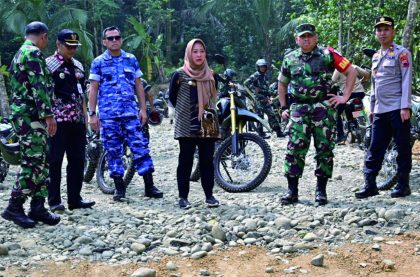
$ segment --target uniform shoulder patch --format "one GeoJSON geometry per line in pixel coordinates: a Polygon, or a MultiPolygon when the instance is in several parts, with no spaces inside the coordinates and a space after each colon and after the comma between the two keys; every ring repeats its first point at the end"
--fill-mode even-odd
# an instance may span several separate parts
{"type": "Polygon", "coordinates": [[[409,57],[407,52],[404,52],[400,54],[399,57],[401,65],[401,66],[406,68],[410,66],[409,61],[409,57]]]}

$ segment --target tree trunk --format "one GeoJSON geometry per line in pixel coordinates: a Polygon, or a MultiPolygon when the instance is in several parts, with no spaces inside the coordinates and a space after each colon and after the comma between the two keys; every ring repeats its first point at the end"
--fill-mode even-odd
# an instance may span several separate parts
{"type": "MultiPolygon", "coordinates": [[[[0,105],[1,111],[0,115],[7,118],[10,114],[11,112],[7,95],[5,83],[3,74],[0,71],[0,105]]],[[[1,56],[0,58],[0,68],[1,66],[1,56]]]]}
{"type": "Polygon", "coordinates": [[[408,8],[407,16],[407,20],[403,33],[403,38],[402,45],[407,48],[411,50],[413,36],[415,29],[415,24],[419,9],[420,0],[410,0],[408,8]]]}
{"type": "Polygon", "coordinates": [[[338,48],[341,53],[343,52],[343,29],[344,13],[342,0],[341,0],[338,2],[339,8],[339,33],[338,48]]]}
{"type": "MultiPolygon", "coordinates": [[[[353,15],[353,11],[351,8],[349,11],[348,21],[347,19],[348,24],[347,33],[346,50],[344,54],[346,57],[352,56],[352,50],[351,35],[352,29],[353,15]]],[[[352,7],[353,5],[353,0],[350,0],[350,2],[349,6],[352,7]]]]}

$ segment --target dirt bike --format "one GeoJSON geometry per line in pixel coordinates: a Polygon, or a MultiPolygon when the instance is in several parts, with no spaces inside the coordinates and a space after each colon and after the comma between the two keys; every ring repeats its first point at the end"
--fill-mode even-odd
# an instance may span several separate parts
{"type": "MultiPolygon", "coordinates": [[[[388,190],[395,186],[398,181],[397,170],[397,161],[396,161],[398,154],[395,142],[392,140],[389,145],[385,154],[381,169],[381,171],[379,172],[377,184],[379,190],[388,190]]],[[[414,144],[417,140],[420,140],[420,97],[413,96],[412,101],[412,112],[410,121],[411,127],[410,131],[411,135],[410,144],[412,148],[414,144]]],[[[367,139],[366,146],[370,145],[371,133],[371,127],[370,127],[367,134],[367,139]]]]}
{"type": "Polygon", "coordinates": [[[0,123],[0,182],[1,183],[4,181],[9,169],[9,165],[19,165],[20,163],[19,142],[18,144],[17,138],[10,123],[6,120],[2,119],[0,123]]]}
{"type": "Polygon", "coordinates": [[[365,150],[365,141],[366,131],[369,125],[369,121],[368,114],[361,98],[353,98],[348,101],[345,105],[344,111],[341,115],[343,123],[344,135],[348,143],[356,143],[361,150],[365,150]]]}
{"type": "Polygon", "coordinates": [[[154,105],[156,109],[157,110],[166,118],[170,117],[169,116],[168,108],[169,94],[169,90],[168,90],[165,92],[159,91],[158,96],[153,102],[154,105]]]}
{"type": "MultiPolygon", "coordinates": [[[[90,182],[96,174],[96,180],[99,188],[103,193],[108,194],[113,194],[115,188],[113,180],[107,175],[108,167],[106,156],[106,152],[103,148],[102,143],[99,137],[99,133],[93,131],[89,129],[87,133],[87,141],[85,157],[84,174],[84,182],[90,182]]],[[[124,152],[123,161],[125,172],[123,177],[124,185],[127,187],[130,183],[135,173],[135,169],[131,161],[131,157],[127,149],[124,145],[124,152]]]]}
{"type": "MultiPolygon", "coordinates": [[[[224,85],[228,97],[222,97],[217,104],[219,122],[222,136],[222,140],[216,148],[213,161],[215,172],[215,181],[220,187],[229,192],[244,192],[253,190],[263,182],[271,169],[272,159],[271,149],[266,141],[258,135],[247,132],[247,121],[260,122],[268,129],[267,123],[257,115],[247,110],[242,101],[244,91],[242,86],[223,76],[219,76],[221,81],[224,85]],[[242,106],[238,108],[237,103],[242,106]]],[[[216,55],[217,62],[223,65],[225,64],[225,58],[220,55],[216,55]]]]}

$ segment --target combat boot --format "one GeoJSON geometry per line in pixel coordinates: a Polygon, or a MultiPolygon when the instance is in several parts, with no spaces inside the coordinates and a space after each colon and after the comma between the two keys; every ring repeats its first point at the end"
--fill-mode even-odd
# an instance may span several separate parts
{"type": "Polygon", "coordinates": [[[163,192],[161,192],[158,188],[154,186],[153,180],[153,176],[151,172],[144,174],[143,177],[143,178],[145,186],[145,195],[146,197],[157,198],[162,198],[163,196],[163,192]]]}
{"type": "Polygon", "coordinates": [[[116,176],[118,177],[113,177],[114,181],[115,187],[113,198],[114,201],[121,201],[122,198],[125,198],[126,190],[123,179],[121,176],[116,176]]]}
{"type": "Polygon", "coordinates": [[[365,181],[364,185],[359,191],[355,193],[355,197],[359,199],[362,199],[374,196],[379,194],[376,183],[376,176],[370,175],[371,174],[366,174],[365,177],[365,181]]]}
{"type": "Polygon", "coordinates": [[[2,214],[0,215],[5,219],[11,221],[20,226],[23,228],[31,228],[35,227],[36,223],[36,222],[31,219],[25,214],[24,210],[23,205],[27,197],[23,196],[19,196],[21,197],[11,197],[9,200],[9,204],[2,214]]]}
{"type": "Polygon", "coordinates": [[[319,203],[319,205],[324,205],[328,203],[327,198],[326,188],[328,180],[328,178],[322,177],[317,177],[317,183],[315,197],[315,202],[319,203]]]}
{"type": "Polygon", "coordinates": [[[263,129],[263,126],[260,124],[258,124],[257,131],[258,135],[264,139],[267,139],[271,137],[265,133],[263,129]]]}
{"type": "Polygon", "coordinates": [[[45,201],[45,197],[33,196],[31,200],[30,207],[31,207],[30,211],[28,215],[32,220],[36,221],[40,221],[48,225],[55,225],[59,223],[61,219],[60,216],[57,215],[53,213],[49,213],[47,209],[46,209],[44,205],[45,201]]]}
{"type": "Polygon", "coordinates": [[[409,176],[407,175],[403,176],[399,176],[398,178],[398,182],[396,186],[391,192],[391,197],[394,198],[405,197],[411,195],[411,190],[409,186],[409,176]]]}
{"type": "Polygon", "coordinates": [[[288,191],[281,199],[281,203],[287,205],[291,204],[299,202],[298,201],[298,182],[299,178],[297,177],[293,177],[287,176],[288,184],[288,191]]]}

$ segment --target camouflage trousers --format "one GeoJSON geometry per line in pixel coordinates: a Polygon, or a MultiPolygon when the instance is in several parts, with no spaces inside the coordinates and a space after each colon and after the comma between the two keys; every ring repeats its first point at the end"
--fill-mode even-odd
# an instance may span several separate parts
{"type": "Polygon", "coordinates": [[[262,118],[264,118],[264,114],[266,114],[268,118],[268,122],[271,128],[275,131],[281,130],[280,129],[280,118],[278,112],[274,110],[271,104],[268,100],[268,98],[257,98],[256,105],[256,113],[262,118]]]}
{"type": "Polygon", "coordinates": [[[19,197],[23,195],[32,196],[47,197],[48,193],[47,188],[48,181],[49,165],[47,159],[48,146],[47,141],[48,136],[45,123],[40,121],[32,121],[28,118],[24,116],[20,118],[12,121],[13,128],[17,135],[20,149],[21,163],[16,182],[12,190],[11,197],[19,197]]]}
{"type": "Polygon", "coordinates": [[[150,151],[148,147],[149,141],[145,136],[139,119],[135,117],[124,117],[126,118],[106,119],[101,121],[101,137],[103,145],[107,153],[108,168],[110,173],[111,178],[122,176],[124,175],[124,166],[122,158],[124,151],[124,142],[130,149],[133,163],[139,175],[143,175],[149,172],[154,172],[154,166],[151,157],[149,153],[150,151]]]}
{"type": "Polygon", "coordinates": [[[285,176],[301,178],[305,164],[305,158],[311,142],[311,137],[314,137],[314,145],[316,152],[315,159],[317,163],[315,171],[315,175],[318,177],[331,178],[333,170],[333,150],[335,146],[336,126],[336,109],[330,107],[328,100],[323,102],[308,104],[303,104],[293,103],[290,109],[289,132],[289,138],[284,166],[285,176]]]}

